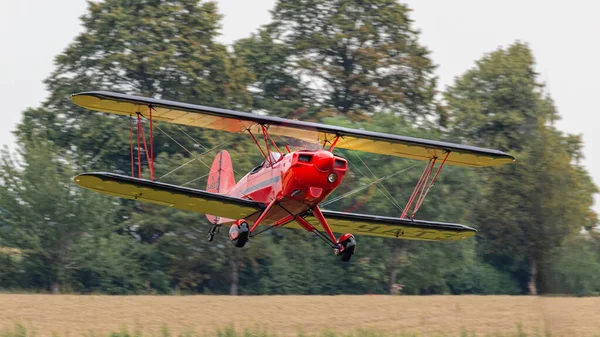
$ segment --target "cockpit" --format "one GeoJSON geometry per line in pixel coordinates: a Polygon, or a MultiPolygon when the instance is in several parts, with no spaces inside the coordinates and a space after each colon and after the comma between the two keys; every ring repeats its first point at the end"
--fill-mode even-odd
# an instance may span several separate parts
{"type": "MultiPolygon", "coordinates": [[[[283,156],[283,155],[278,152],[269,152],[270,159],[273,164],[279,161],[283,156]]],[[[263,160],[261,163],[250,171],[250,174],[253,174],[259,172],[263,167],[267,167],[268,165],[267,161],[263,160]]]]}

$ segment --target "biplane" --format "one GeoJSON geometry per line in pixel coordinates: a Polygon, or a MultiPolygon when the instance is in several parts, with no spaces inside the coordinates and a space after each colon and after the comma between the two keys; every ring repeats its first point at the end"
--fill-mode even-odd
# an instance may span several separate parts
{"type": "Polygon", "coordinates": [[[72,101],[83,108],[130,117],[130,139],[131,176],[104,172],[81,173],[73,180],[82,187],[105,194],[205,214],[212,225],[207,234],[210,242],[221,226],[229,226],[229,239],[237,247],[242,247],[253,237],[267,230],[283,226],[307,230],[324,240],[343,261],[349,261],[356,249],[356,237],[352,234],[416,240],[447,241],[464,239],[475,235],[476,230],[464,225],[415,219],[416,213],[445,165],[476,167],[503,165],[515,161],[512,156],[501,151],[471,146],[347,128],[184,103],[101,91],[92,91],[72,94],[72,101]],[[156,121],[237,133],[247,133],[265,159],[236,183],[230,155],[225,149],[217,153],[208,175],[206,191],[164,183],[155,179],[154,168],[153,128],[156,121]],[[401,157],[424,161],[425,167],[400,217],[392,217],[342,212],[321,209],[320,205],[342,182],[349,169],[347,160],[333,152],[337,148],[401,157]],[[272,136],[284,137],[319,146],[292,151],[288,145],[278,145],[272,136]],[[147,163],[151,179],[142,178],[142,155],[147,163]],[[134,123],[137,129],[137,170],[135,164],[134,145],[134,123]],[[149,145],[141,122],[149,124],[149,145]]]}

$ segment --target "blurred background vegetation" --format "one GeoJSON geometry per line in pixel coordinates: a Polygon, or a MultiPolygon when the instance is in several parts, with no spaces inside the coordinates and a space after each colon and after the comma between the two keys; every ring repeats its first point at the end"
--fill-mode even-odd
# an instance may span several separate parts
{"type": "MultiPolygon", "coordinates": [[[[273,21],[250,36],[227,46],[216,42],[221,18],[214,3],[196,0],[107,0],[91,3],[82,19],[83,31],[55,60],[55,70],[45,81],[50,97],[40,105],[26,110],[15,132],[19,146],[16,151],[2,150],[0,168],[0,290],[9,291],[126,294],[507,294],[566,294],[584,296],[600,294],[600,241],[597,216],[591,209],[596,188],[582,165],[582,138],[559,131],[555,125],[560,116],[534,69],[535,58],[527,44],[520,42],[488,52],[444,92],[436,91],[436,69],[409,16],[409,8],[393,0],[279,0],[273,10],[273,21]],[[203,215],[97,195],[77,187],[71,180],[75,174],[86,171],[130,172],[128,119],[82,110],[70,102],[69,94],[87,90],[106,90],[392,133],[496,148],[516,156],[516,164],[487,169],[447,167],[421,209],[419,218],[462,223],[478,228],[477,238],[455,243],[411,242],[358,236],[359,247],[352,263],[342,264],[327,247],[309,233],[282,228],[253,239],[243,250],[231,246],[222,230],[213,243],[205,242],[209,224],[203,215]]],[[[220,147],[160,180],[205,189],[207,165],[220,148],[230,151],[238,180],[262,159],[247,136],[157,123],[162,132],[155,132],[156,172],[158,178],[210,148],[220,147]]],[[[395,205],[408,199],[421,171],[414,169],[384,181],[385,190],[378,185],[326,206],[330,209],[393,216],[401,214],[395,205]]],[[[336,196],[416,163],[398,158],[336,150],[353,164],[336,196]]]]}

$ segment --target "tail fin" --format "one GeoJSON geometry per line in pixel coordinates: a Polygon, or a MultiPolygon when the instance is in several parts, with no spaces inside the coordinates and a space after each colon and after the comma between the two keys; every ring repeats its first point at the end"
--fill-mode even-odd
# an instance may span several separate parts
{"type": "MultiPolygon", "coordinates": [[[[229,153],[225,150],[223,150],[218,153],[213,162],[209,174],[207,184],[207,191],[212,193],[225,194],[229,193],[236,184],[231,159],[229,153]]],[[[220,217],[206,214],[207,218],[213,224],[220,222],[220,217]]]]}

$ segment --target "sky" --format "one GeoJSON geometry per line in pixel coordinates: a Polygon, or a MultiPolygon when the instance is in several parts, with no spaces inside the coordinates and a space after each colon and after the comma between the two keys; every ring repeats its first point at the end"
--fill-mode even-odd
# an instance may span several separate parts
{"type": "MultiPolygon", "coordinates": [[[[486,53],[520,40],[529,44],[536,59],[539,77],[554,100],[562,119],[557,126],[564,132],[584,135],[584,163],[597,185],[600,185],[600,156],[594,156],[594,145],[600,144],[600,118],[596,102],[597,82],[600,78],[600,45],[596,34],[600,31],[600,21],[596,18],[600,10],[600,1],[576,0],[568,2],[553,0],[515,0],[493,1],[469,0],[405,0],[406,4],[414,11],[410,14],[415,26],[421,31],[420,42],[431,50],[433,61],[438,65],[439,89],[442,90],[458,76],[474,66],[474,62],[486,53]]],[[[0,5],[0,97],[3,103],[1,114],[3,121],[0,125],[0,145],[15,146],[11,132],[20,119],[21,112],[29,107],[37,107],[48,95],[42,82],[53,70],[53,60],[82,30],[79,18],[86,10],[86,1],[80,0],[49,1],[45,0],[1,0],[0,5]]],[[[228,43],[246,37],[270,20],[270,12],[276,0],[218,0],[219,11],[223,14],[221,42],[228,43]]],[[[600,202],[598,198],[594,209],[600,213],[600,202]]]]}

